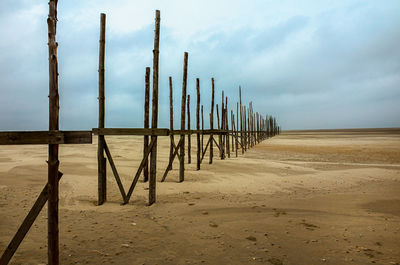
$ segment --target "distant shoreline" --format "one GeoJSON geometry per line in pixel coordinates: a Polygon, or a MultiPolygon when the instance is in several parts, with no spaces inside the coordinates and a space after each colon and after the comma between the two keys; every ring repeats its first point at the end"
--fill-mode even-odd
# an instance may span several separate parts
{"type": "Polygon", "coordinates": [[[281,134],[288,134],[307,133],[350,133],[348,134],[355,133],[367,133],[388,134],[400,134],[400,127],[396,127],[392,128],[356,128],[336,129],[315,129],[295,130],[282,130],[281,134]]]}

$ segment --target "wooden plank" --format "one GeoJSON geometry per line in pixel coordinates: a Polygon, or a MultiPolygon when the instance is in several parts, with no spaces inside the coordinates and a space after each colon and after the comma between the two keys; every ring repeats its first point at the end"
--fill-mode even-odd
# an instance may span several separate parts
{"type": "MultiPolygon", "coordinates": [[[[160,29],[160,11],[156,9],[155,22],[155,34],[154,38],[153,61],[153,79],[152,102],[152,121],[151,125],[152,131],[158,127],[158,102],[159,80],[159,51],[160,29]]],[[[157,147],[157,135],[152,134],[151,139],[154,145],[151,150],[150,161],[150,167],[149,190],[149,206],[156,202],[156,179],[157,147]]]]}
{"type": "Polygon", "coordinates": [[[210,137],[208,141],[207,142],[206,146],[203,152],[202,153],[201,162],[203,159],[205,154],[210,143],[210,141],[211,143],[213,138],[210,137]]]}
{"type": "MultiPolygon", "coordinates": [[[[224,128],[228,133],[229,131],[228,114],[228,97],[226,97],[225,100],[226,100],[225,107],[225,112],[224,110],[225,116],[225,128],[224,128]]],[[[230,145],[229,134],[226,134],[225,136],[226,148],[226,152],[229,159],[230,157],[230,145]]]]}
{"type": "MultiPolygon", "coordinates": [[[[33,224],[39,214],[46,203],[48,199],[48,185],[47,182],[42,190],[34,204],[18,229],[16,233],[5,250],[0,258],[0,265],[4,265],[8,264],[11,259],[21,243],[33,224]]],[[[58,181],[60,180],[63,174],[62,172],[58,172],[58,181]]]]}
{"type": "MultiPolygon", "coordinates": [[[[145,94],[144,115],[144,129],[149,129],[149,110],[150,90],[150,67],[146,67],[145,78],[145,94]]],[[[146,158],[145,161],[143,169],[144,182],[147,182],[149,178],[149,172],[147,155],[149,146],[149,137],[148,135],[144,135],[144,143],[143,154],[143,158],[146,158]]]]}
{"type": "Polygon", "coordinates": [[[49,144],[81,144],[92,143],[92,135],[91,131],[7,131],[5,132],[0,132],[0,145],[22,145],[49,144]]]}
{"type": "MultiPolygon", "coordinates": [[[[199,78],[196,78],[196,92],[197,96],[196,113],[196,129],[199,131],[200,129],[200,83],[199,78]]],[[[197,139],[197,165],[196,169],[199,170],[200,170],[201,158],[201,143],[200,132],[199,132],[196,133],[197,139]]]]}
{"type": "Polygon", "coordinates": [[[124,202],[125,200],[126,202],[126,194],[119,175],[112,157],[110,151],[106,142],[104,144],[104,149],[108,159],[113,172],[115,178],[121,194],[124,202]]]}
{"type": "MultiPolygon", "coordinates": [[[[181,110],[181,131],[185,130],[185,111],[186,101],[187,81],[187,71],[188,57],[188,53],[186,52],[185,51],[184,56],[183,74],[182,89],[181,110]]],[[[180,149],[180,159],[179,178],[179,182],[185,181],[184,180],[184,166],[185,146],[185,137],[183,133],[180,137],[182,144],[181,142],[180,149]]]]}
{"type": "Polygon", "coordinates": [[[93,128],[92,130],[93,134],[98,135],[141,135],[162,136],[168,136],[169,134],[169,129],[163,128],[151,128],[147,129],[143,128],[93,128]]]}

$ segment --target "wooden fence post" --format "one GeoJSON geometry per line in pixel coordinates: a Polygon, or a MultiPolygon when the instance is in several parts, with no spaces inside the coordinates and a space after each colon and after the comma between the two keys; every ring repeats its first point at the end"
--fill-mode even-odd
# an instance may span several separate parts
{"type": "MultiPolygon", "coordinates": [[[[170,75],[169,80],[169,94],[170,112],[170,130],[173,131],[173,90],[172,78],[170,75]]],[[[169,163],[170,167],[166,169],[168,170],[172,170],[172,162],[174,150],[174,136],[172,133],[170,136],[170,148],[169,163]]]]}
{"type": "Polygon", "coordinates": [[[190,95],[188,95],[187,98],[187,128],[189,133],[188,136],[188,145],[187,149],[188,153],[188,164],[191,164],[191,133],[190,114],[190,95]]]}
{"type": "Polygon", "coordinates": [[[201,138],[201,153],[203,157],[204,149],[204,135],[203,130],[204,132],[204,120],[203,105],[201,105],[201,131],[202,129],[201,138]]]}
{"type": "Polygon", "coordinates": [[[240,111],[240,127],[241,145],[242,153],[243,155],[245,150],[246,152],[245,142],[244,131],[245,127],[244,129],[245,124],[243,124],[244,116],[244,114],[242,112],[242,105],[241,92],[241,88],[239,85],[239,93],[240,111]]]}
{"type": "MultiPolygon", "coordinates": [[[[214,96],[215,92],[214,83],[214,78],[211,78],[212,84],[212,91],[211,104],[210,121],[210,129],[213,130],[213,123],[214,115],[213,117],[214,111],[214,96]]],[[[209,138],[210,150],[209,160],[209,164],[212,164],[213,160],[213,134],[210,134],[209,138]]]]}
{"type": "Polygon", "coordinates": [[[196,121],[197,139],[197,170],[200,170],[200,166],[201,160],[200,162],[201,156],[201,154],[202,150],[200,144],[201,146],[200,132],[199,134],[200,126],[200,83],[199,78],[196,78],[196,86],[197,98],[196,117],[196,121]]]}
{"type": "MultiPolygon", "coordinates": [[[[54,265],[59,264],[59,248],[58,211],[59,189],[58,173],[59,163],[58,157],[59,145],[57,144],[49,144],[48,149],[48,265],[54,265]]],[[[59,131],[59,104],[58,81],[57,45],[56,38],[57,10],[57,0],[49,0],[48,30],[48,40],[49,62],[49,131],[59,131]]]]}
{"type": "MultiPolygon", "coordinates": [[[[144,116],[144,128],[147,129],[149,128],[149,107],[150,87],[150,67],[146,67],[145,82],[145,95],[144,116]]],[[[148,160],[147,158],[145,164],[143,168],[144,182],[148,182],[148,160]]],[[[149,143],[149,137],[148,135],[144,135],[144,142],[143,155],[144,157],[147,152],[147,151],[149,143]]]]}
{"type": "Polygon", "coordinates": [[[229,131],[228,113],[228,97],[225,97],[225,106],[224,117],[225,117],[224,121],[226,133],[225,137],[226,147],[226,152],[228,156],[229,159],[230,157],[230,148],[229,131]]]}
{"type": "MultiPolygon", "coordinates": [[[[185,129],[185,109],[186,101],[187,81],[187,70],[188,58],[188,54],[186,51],[184,54],[183,79],[182,84],[182,91],[181,112],[181,130],[184,131],[185,129]]],[[[184,180],[184,166],[185,146],[185,136],[183,133],[180,138],[181,143],[180,150],[180,157],[179,182],[185,181],[184,180]]]]}
{"type": "MultiPolygon", "coordinates": [[[[98,76],[99,98],[99,119],[98,128],[104,128],[105,124],[105,109],[104,74],[104,70],[105,38],[106,15],[102,13],[100,17],[100,23],[99,62],[98,76]]],[[[98,135],[98,148],[97,152],[98,162],[98,205],[102,205],[106,200],[106,159],[104,155],[104,144],[105,142],[104,135],[98,135]]]]}
{"type": "MultiPolygon", "coordinates": [[[[159,46],[160,24],[160,11],[156,9],[155,26],[154,48],[153,51],[153,84],[152,107],[152,129],[158,128],[158,98],[159,60],[159,46]]],[[[157,136],[152,134],[151,139],[153,145],[150,156],[150,167],[149,190],[149,206],[156,202],[156,179],[157,147],[157,136]]]]}

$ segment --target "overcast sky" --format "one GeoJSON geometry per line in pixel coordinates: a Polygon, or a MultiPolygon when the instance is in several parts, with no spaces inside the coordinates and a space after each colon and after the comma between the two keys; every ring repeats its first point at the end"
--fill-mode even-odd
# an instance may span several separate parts
{"type": "MultiPolygon", "coordinates": [[[[177,0],[173,1],[87,0],[59,0],[57,38],[59,46],[60,129],[88,129],[96,127],[98,119],[97,84],[99,21],[101,11],[107,14],[106,45],[106,127],[143,127],[144,83],[145,66],[152,66],[152,57],[155,9],[161,10],[159,127],[169,127],[168,75],[173,77],[175,109],[175,126],[179,125],[183,54],[189,52],[188,92],[191,96],[192,126],[195,126],[195,77],[200,78],[202,97],[207,125],[210,108],[211,77],[216,78],[216,103],[220,103],[222,89],[229,98],[228,106],[235,109],[238,98],[238,86],[241,84],[244,104],[253,101],[254,109],[260,113],[274,115],[284,129],[342,128],[367,127],[400,127],[400,0],[273,1],[259,0],[245,1],[177,0]]],[[[0,0],[0,130],[36,130],[48,128],[48,74],[47,19],[48,5],[46,0],[0,0]]]]}

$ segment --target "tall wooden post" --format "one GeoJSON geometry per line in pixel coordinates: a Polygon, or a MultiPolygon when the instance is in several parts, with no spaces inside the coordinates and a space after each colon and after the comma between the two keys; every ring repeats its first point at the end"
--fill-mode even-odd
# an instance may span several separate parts
{"type": "MultiPolygon", "coordinates": [[[[235,144],[236,150],[236,158],[238,155],[238,146],[239,146],[238,142],[238,138],[239,124],[239,104],[237,101],[237,103],[236,124],[235,129],[236,127],[236,140],[235,144]]],[[[243,151],[243,148],[242,149],[243,151]]]]}
{"type": "Polygon", "coordinates": [[[229,131],[228,113],[228,97],[226,97],[225,100],[225,108],[224,115],[225,119],[224,120],[226,133],[225,137],[226,147],[226,152],[229,159],[230,157],[230,148],[229,131]]]}
{"type": "MultiPolygon", "coordinates": [[[[159,63],[159,46],[160,24],[160,11],[156,9],[155,26],[154,48],[153,51],[153,79],[152,112],[152,128],[158,128],[158,99],[159,63]]],[[[151,139],[153,145],[150,156],[150,167],[149,190],[149,206],[156,202],[156,173],[157,151],[157,136],[152,134],[151,139]]]]}
{"type": "MultiPolygon", "coordinates": [[[[182,84],[182,90],[181,111],[181,130],[184,131],[185,129],[185,109],[186,101],[187,81],[187,70],[188,58],[188,54],[186,51],[184,54],[183,79],[182,84]]],[[[185,146],[185,135],[181,133],[180,158],[179,181],[180,182],[184,181],[184,166],[185,146]]]]}
{"type": "MultiPolygon", "coordinates": [[[[210,121],[210,129],[213,130],[213,126],[214,118],[213,113],[214,115],[214,96],[215,92],[214,83],[214,78],[211,78],[212,84],[212,91],[211,104],[210,121]]],[[[209,160],[209,164],[212,164],[213,160],[213,134],[210,134],[209,145],[210,143],[210,151],[209,160]]]]}
{"type": "Polygon", "coordinates": [[[201,105],[201,128],[202,132],[201,137],[201,152],[203,153],[201,153],[203,157],[204,149],[204,144],[203,146],[204,140],[204,132],[203,134],[204,128],[204,120],[203,105],[201,105]]]}
{"type": "Polygon", "coordinates": [[[241,92],[241,88],[239,85],[239,94],[240,110],[240,128],[241,144],[242,153],[243,155],[245,150],[247,150],[243,147],[245,146],[244,141],[244,134],[243,128],[244,130],[243,121],[243,116],[244,116],[242,112],[242,105],[241,92]]]}
{"type": "MultiPolygon", "coordinates": [[[[224,100],[224,91],[222,91],[221,108],[221,124],[220,128],[221,130],[225,130],[225,116],[224,111],[225,113],[224,100]]],[[[221,155],[221,159],[224,159],[225,157],[225,135],[220,135],[220,143],[221,155]]]]}
{"type": "MultiPolygon", "coordinates": [[[[219,151],[219,155],[222,160],[222,154],[223,156],[222,149],[222,141],[221,136],[222,138],[221,134],[218,134],[218,139],[219,151]]],[[[217,120],[217,127],[219,131],[221,129],[220,124],[219,113],[219,109],[218,104],[216,104],[217,120]]]]}
{"type": "MultiPolygon", "coordinates": [[[[173,131],[173,89],[172,78],[170,75],[169,80],[169,94],[170,112],[170,130],[173,131]]],[[[172,133],[170,136],[170,146],[169,163],[170,167],[166,170],[172,170],[172,162],[174,150],[174,136],[172,133]]]]}
{"type": "MultiPolygon", "coordinates": [[[[105,79],[104,75],[105,48],[105,35],[106,19],[106,15],[102,13],[100,16],[100,28],[99,57],[98,76],[99,98],[98,96],[99,104],[99,117],[98,128],[104,128],[105,124],[105,96],[104,87],[105,79]]],[[[98,205],[102,205],[106,200],[106,159],[104,155],[104,148],[105,142],[104,135],[98,135],[98,148],[97,152],[98,164],[98,205]]]]}
{"type": "Polygon", "coordinates": [[[231,128],[232,134],[231,134],[232,152],[235,152],[235,135],[234,131],[235,133],[234,127],[235,129],[234,122],[234,114],[232,109],[231,111],[231,128]]]}
{"type": "MultiPolygon", "coordinates": [[[[58,171],[59,165],[58,154],[59,148],[58,144],[49,144],[48,149],[48,264],[53,265],[59,264],[59,247],[58,212],[59,190],[58,171]]],[[[48,27],[48,40],[49,62],[49,131],[59,131],[59,105],[58,82],[58,72],[57,49],[56,35],[57,13],[57,0],[50,0],[49,4],[48,27]]]]}
{"type": "Polygon", "coordinates": [[[200,166],[201,160],[200,162],[201,156],[201,142],[199,130],[200,130],[200,83],[199,78],[196,78],[196,86],[197,98],[196,117],[196,121],[197,139],[197,170],[200,170],[200,166]]]}
{"type": "MultiPolygon", "coordinates": [[[[150,67],[146,67],[145,80],[145,95],[144,116],[144,128],[149,128],[149,108],[150,88],[150,67]]],[[[148,160],[147,158],[143,168],[144,182],[148,182],[148,160]]],[[[148,135],[144,135],[144,141],[143,156],[145,156],[147,152],[149,143],[149,137],[148,135]]]]}
{"type": "Polygon", "coordinates": [[[190,115],[190,95],[188,95],[187,98],[187,128],[189,133],[188,136],[188,149],[187,147],[188,155],[188,164],[191,164],[191,132],[190,115]]]}

